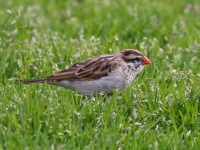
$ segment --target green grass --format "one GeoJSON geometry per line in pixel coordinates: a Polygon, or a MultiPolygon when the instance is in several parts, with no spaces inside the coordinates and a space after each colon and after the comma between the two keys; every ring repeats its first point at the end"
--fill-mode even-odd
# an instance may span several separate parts
{"type": "Polygon", "coordinates": [[[193,149],[199,149],[200,145],[200,31],[200,0],[179,0],[173,1],[169,0],[163,1],[157,0],[153,1],[143,0],[117,0],[113,1],[79,0],[58,1],[54,0],[37,0],[33,2],[28,0],[0,0],[0,102],[0,149],[119,149],[193,149]],[[152,61],[151,65],[146,66],[132,85],[120,94],[116,93],[112,96],[104,98],[98,97],[94,99],[86,100],[81,96],[69,90],[45,84],[20,85],[14,83],[14,79],[21,79],[45,77],[63,69],[67,66],[93,56],[120,51],[127,48],[133,48],[138,49],[152,61]]]}

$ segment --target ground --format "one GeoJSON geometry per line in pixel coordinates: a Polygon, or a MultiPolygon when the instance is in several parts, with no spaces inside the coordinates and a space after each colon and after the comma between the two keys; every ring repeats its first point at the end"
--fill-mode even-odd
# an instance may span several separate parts
{"type": "Polygon", "coordinates": [[[200,0],[178,0],[174,1],[168,0],[163,1],[157,0],[152,1],[144,0],[110,0],[70,0],[66,1],[50,0],[24,0],[6,1],[0,0],[0,103],[0,149],[153,149],[198,149],[200,145],[200,135],[199,131],[200,125],[200,43],[200,0]],[[110,97],[101,96],[88,100],[72,91],[45,84],[34,84],[28,85],[16,84],[13,80],[20,79],[36,78],[48,76],[72,64],[90,57],[117,52],[127,48],[138,49],[152,61],[151,65],[145,66],[145,68],[128,88],[121,93],[116,92],[110,97]]]}

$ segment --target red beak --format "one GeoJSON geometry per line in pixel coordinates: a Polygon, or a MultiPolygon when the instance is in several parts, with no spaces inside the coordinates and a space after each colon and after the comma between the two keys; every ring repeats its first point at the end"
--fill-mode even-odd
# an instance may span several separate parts
{"type": "Polygon", "coordinates": [[[148,58],[144,56],[142,63],[142,65],[146,65],[151,63],[151,62],[148,58]]]}

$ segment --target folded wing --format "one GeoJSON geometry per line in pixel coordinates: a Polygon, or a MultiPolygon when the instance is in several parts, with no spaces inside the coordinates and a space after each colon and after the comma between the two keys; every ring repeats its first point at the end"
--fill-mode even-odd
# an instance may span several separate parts
{"type": "Polygon", "coordinates": [[[106,76],[117,66],[118,62],[116,61],[115,60],[113,55],[104,55],[102,56],[90,59],[88,59],[82,62],[75,64],[74,65],[59,72],[51,76],[44,78],[44,80],[48,82],[52,82],[64,80],[85,80],[83,81],[95,80],[101,78],[102,76],[106,76]]]}

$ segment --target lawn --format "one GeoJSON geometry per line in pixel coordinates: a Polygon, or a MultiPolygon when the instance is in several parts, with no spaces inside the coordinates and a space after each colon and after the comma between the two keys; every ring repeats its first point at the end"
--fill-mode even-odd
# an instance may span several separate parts
{"type": "Polygon", "coordinates": [[[104,0],[100,1],[96,0],[42,0],[13,0],[0,0],[0,120],[0,149],[81,149],[116,149],[120,150],[127,149],[153,149],[168,149],[194,150],[200,148],[200,0],[156,0],[152,1],[148,0],[104,0]],[[45,77],[57,72],[72,64],[90,57],[117,52],[127,48],[138,49],[152,61],[152,65],[147,65],[144,69],[128,88],[121,93],[116,92],[110,97],[98,97],[87,100],[82,96],[70,90],[45,84],[36,84],[24,85],[15,83],[15,79],[23,79],[45,77]]]}

